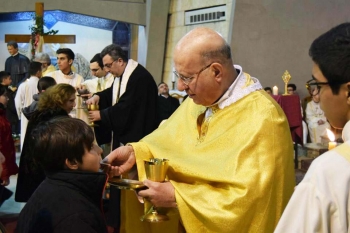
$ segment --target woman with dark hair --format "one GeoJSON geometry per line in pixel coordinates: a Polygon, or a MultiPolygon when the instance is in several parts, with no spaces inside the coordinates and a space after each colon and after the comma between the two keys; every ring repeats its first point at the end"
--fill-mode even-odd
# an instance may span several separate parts
{"type": "Polygon", "coordinates": [[[33,149],[37,152],[32,156],[44,170],[47,176],[29,200],[21,212],[19,216],[17,227],[17,232],[21,233],[32,232],[43,232],[47,233],[54,232],[58,233],[62,232],[91,232],[102,233],[107,232],[106,224],[101,211],[101,203],[102,195],[107,179],[107,175],[99,171],[102,149],[92,142],[94,142],[94,134],[91,128],[83,121],[75,118],[63,117],[57,117],[46,122],[40,124],[32,131],[32,135],[36,140],[33,145],[33,149]]]}
{"type": "Polygon", "coordinates": [[[15,200],[18,202],[27,202],[30,197],[43,180],[44,180],[45,176],[44,172],[33,159],[33,155],[37,153],[33,148],[36,138],[32,137],[31,134],[33,130],[39,123],[47,121],[57,116],[64,116],[68,117],[68,115],[75,106],[75,93],[76,91],[74,87],[68,84],[58,84],[47,89],[41,96],[38,103],[38,108],[33,114],[28,124],[27,131],[25,137],[19,165],[19,171],[15,196],[15,200]]]}
{"type": "Polygon", "coordinates": [[[13,194],[8,190],[3,187],[9,185],[10,181],[9,180],[9,176],[17,174],[18,168],[16,162],[16,158],[14,142],[12,136],[11,129],[11,125],[6,116],[5,108],[6,108],[9,99],[7,95],[7,87],[0,84],[0,156],[5,158],[4,163],[0,157],[0,206],[1,206],[2,202],[9,198],[13,194]]]}

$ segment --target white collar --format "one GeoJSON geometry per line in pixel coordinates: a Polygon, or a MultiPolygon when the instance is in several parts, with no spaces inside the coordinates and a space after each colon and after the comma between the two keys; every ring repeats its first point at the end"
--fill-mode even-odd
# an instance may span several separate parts
{"type": "Polygon", "coordinates": [[[206,107],[214,106],[212,105],[218,105],[219,108],[222,109],[236,102],[240,99],[253,92],[257,90],[261,90],[263,88],[262,87],[258,79],[252,77],[248,74],[244,73],[242,67],[238,65],[234,65],[234,68],[239,71],[239,73],[236,79],[231,85],[221,98],[214,104],[206,107]]]}

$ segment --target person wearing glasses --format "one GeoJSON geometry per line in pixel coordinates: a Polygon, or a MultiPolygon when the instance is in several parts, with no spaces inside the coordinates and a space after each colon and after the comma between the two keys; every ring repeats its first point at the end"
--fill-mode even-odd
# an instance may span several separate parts
{"type": "MultiPolygon", "coordinates": [[[[92,76],[97,77],[92,79],[86,80],[82,83],[82,86],[85,86],[89,94],[83,94],[82,97],[90,98],[94,93],[100,92],[112,86],[113,82],[114,82],[114,78],[113,74],[104,70],[103,62],[99,52],[90,60],[90,69],[92,76]]],[[[103,157],[110,153],[111,149],[111,129],[97,122],[99,126],[94,128],[94,131],[98,145],[103,149],[103,157]]],[[[99,110],[107,109],[105,108],[112,106],[105,102],[99,102],[99,110]]]]}
{"type": "MultiPolygon", "coordinates": [[[[105,126],[112,130],[112,148],[115,149],[130,142],[134,142],[139,140],[153,131],[157,126],[157,108],[157,86],[151,74],[141,65],[136,61],[127,58],[127,53],[121,47],[115,44],[111,44],[103,49],[101,53],[105,72],[109,72],[113,74],[115,80],[112,86],[100,92],[95,93],[91,98],[86,101],[87,104],[103,104],[111,107],[98,111],[89,111],[89,119],[92,121],[100,121],[101,125],[105,126]]],[[[120,224],[120,191],[111,185],[109,208],[107,214],[107,225],[114,228],[119,232],[120,224]]],[[[125,192],[126,198],[122,197],[125,202],[122,206],[132,203],[137,203],[131,209],[137,213],[143,213],[143,206],[139,204],[137,198],[133,193],[125,192]]],[[[133,221],[134,226],[143,226],[138,215],[133,221]]],[[[138,230],[129,232],[140,232],[138,230]]]]}
{"type": "Polygon", "coordinates": [[[337,129],[342,129],[342,135],[344,143],[325,153],[314,160],[311,165],[303,180],[296,188],[294,193],[279,222],[275,232],[279,233],[298,232],[349,232],[350,228],[349,224],[350,220],[350,207],[349,203],[350,197],[350,95],[350,23],[343,23],[331,29],[314,40],[309,50],[309,55],[313,61],[312,78],[307,84],[315,89],[312,95],[319,95],[321,109],[323,110],[331,126],[337,129]]]}
{"type": "Polygon", "coordinates": [[[293,145],[287,119],[281,108],[263,88],[257,79],[244,72],[242,67],[233,63],[230,47],[220,34],[208,28],[196,28],[184,36],[174,48],[174,58],[175,74],[178,78],[177,87],[179,91],[186,91],[188,97],[164,124],[139,142],[118,148],[105,158],[105,162],[111,163],[113,172],[122,173],[130,169],[136,164],[139,177],[149,189],[138,191],[138,195],[148,200],[156,207],[166,207],[179,212],[185,232],[273,232],[293,191],[295,184],[293,157],[293,145]],[[143,159],[164,158],[170,159],[166,182],[159,183],[146,180],[143,159]]]}

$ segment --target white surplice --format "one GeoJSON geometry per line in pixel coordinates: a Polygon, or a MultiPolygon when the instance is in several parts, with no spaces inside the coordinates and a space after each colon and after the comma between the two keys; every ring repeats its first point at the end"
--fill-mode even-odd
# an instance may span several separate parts
{"type": "Polygon", "coordinates": [[[275,231],[277,233],[287,233],[291,232],[304,233],[324,232],[342,233],[346,233],[350,232],[349,224],[350,222],[350,121],[348,121],[343,130],[343,135],[344,143],[329,151],[323,154],[313,161],[302,182],[296,188],[293,195],[288,204],[279,222],[275,231]]]}
{"type": "Polygon", "coordinates": [[[320,106],[320,104],[313,101],[311,101],[307,104],[306,111],[306,121],[308,125],[309,135],[310,133],[310,138],[312,143],[321,143],[321,136],[326,135],[326,128],[330,129],[330,127],[329,123],[328,123],[323,111],[320,106]],[[319,120],[323,120],[325,123],[321,125],[317,124],[319,120]]]}
{"type": "Polygon", "coordinates": [[[28,124],[28,119],[22,113],[22,109],[28,106],[34,101],[33,96],[34,94],[38,94],[37,83],[38,85],[39,78],[35,76],[31,76],[30,78],[25,81],[21,84],[20,85],[17,91],[15,98],[15,103],[17,114],[19,118],[21,121],[21,132],[20,141],[21,151],[22,149],[24,140],[27,126],[28,124]]]}
{"type": "Polygon", "coordinates": [[[85,85],[88,91],[93,94],[104,90],[112,86],[114,80],[114,76],[110,73],[107,73],[105,77],[98,78],[96,77],[93,78],[85,81],[81,84],[84,85],[85,85]]]}

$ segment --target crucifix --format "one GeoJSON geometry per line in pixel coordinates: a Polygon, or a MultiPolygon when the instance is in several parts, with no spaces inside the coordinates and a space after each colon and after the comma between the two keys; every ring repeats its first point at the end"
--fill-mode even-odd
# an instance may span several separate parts
{"type": "MultiPolygon", "coordinates": [[[[44,43],[58,43],[71,44],[75,44],[76,40],[75,35],[45,35],[43,36],[44,40],[44,43]]],[[[18,43],[29,43],[29,42],[32,37],[32,35],[19,34],[13,35],[15,34],[6,34],[5,37],[5,43],[9,42],[10,41],[15,41],[18,43]]],[[[43,17],[44,13],[44,3],[40,2],[36,2],[38,3],[35,3],[35,12],[36,16],[43,17]]]]}

